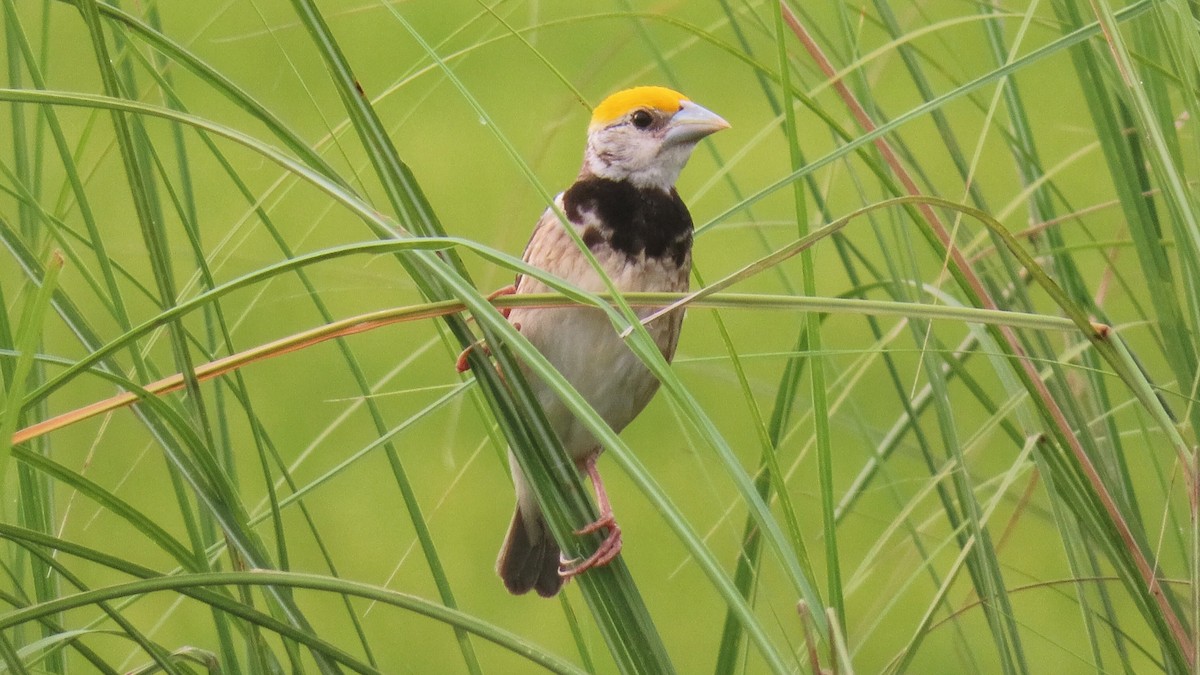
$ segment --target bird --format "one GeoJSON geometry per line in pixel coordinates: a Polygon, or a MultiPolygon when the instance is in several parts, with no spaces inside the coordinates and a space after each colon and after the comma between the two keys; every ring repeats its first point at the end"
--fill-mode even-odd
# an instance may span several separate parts
{"type": "MultiPolygon", "coordinates": [[[[540,217],[522,257],[526,263],[590,292],[606,292],[608,287],[565,228],[572,228],[620,292],[687,292],[692,261],[693,221],[674,184],[699,141],[730,126],[724,119],[674,90],[659,86],[640,86],[613,93],[593,108],[582,166],[574,181],[540,217]]],[[[606,530],[606,537],[596,551],[580,562],[565,559],[511,450],[509,458],[516,494],[516,508],[497,560],[497,571],[508,591],[519,596],[532,590],[542,597],[554,597],[568,579],[612,561],[621,551],[622,538],[596,463],[603,448],[586,426],[571,412],[548,384],[522,365],[523,372],[570,459],[590,478],[601,517],[575,532],[577,536],[606,530]]],[[[596,308],[569,307],[551,308],[521,307],[510,310],[507,320],[548,360],[618,434],[646,407],[658,388],[659,380],[628,347],[604,312],[596,308]]],[[[674,358],[684,312],[676,309],[645,326],[666,360],[674,358]]],[[[541,280],[519,274],[515,284],[497,293],[543,293],[551,291],[541,280]]],[[[641,308],[638,316],[644,319],[659,308],[641,308]]],[[[465,358],[460,358],[459,370],[465,369],[465,358]]]]}

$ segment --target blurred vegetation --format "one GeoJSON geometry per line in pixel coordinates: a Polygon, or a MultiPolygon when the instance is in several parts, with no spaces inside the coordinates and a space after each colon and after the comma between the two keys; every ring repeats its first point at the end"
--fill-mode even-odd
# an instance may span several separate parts
{"type": "Polygon", "coordinates": [[[680,2],[129,2],[4,0],[0,133],[0,672],[718,672],[1193,672],[1200,638],[1200,546],[1196,454],[1200,281],[1197,5],[1183,0],[867,3],[680,2]],[[734,124],[699,147],[678,186],[697,223],[695,289],[678,356],[670,368],[650,349],[627,304],[681,298],[600,298],[557,285],[570,300],[603,307],[664,382],[662,393],[619,439],[561,382],[561,393],[607,442],[602,464],[626,538],[622,556],[549,601],[506,594],[492,567],[513,503],[505,453],[513,443],[569,552],[595,545],[567,535],[591,516],[587,490],[556,462],[556,444],[517,377],[502,379],[477,350],[470,374],[454,373],[461,347],[485,337],[506,374],[520,358],[551,380],[555,374],[484,299],[513,277],[533,222],[577,171],[590,104],[636,83],[673,86],[734,124]]]}

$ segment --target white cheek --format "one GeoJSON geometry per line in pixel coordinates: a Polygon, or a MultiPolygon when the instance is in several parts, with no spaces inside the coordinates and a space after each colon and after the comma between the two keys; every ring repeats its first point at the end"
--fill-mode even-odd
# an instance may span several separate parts
{"type": "Polygon", "coordinates": [[[658,152],[659,146],[656,144],[643,142],[637,144],[635,149],[638,165],[642,167],[647,167],[658,163],[658,152]]]}
{"type": "Polygon", "coordinates": [[[666,148],[646,136],[645,132],[623,127],[611,130],[600,139],[592,139],[586,162],[586,169],[595,176],[611,180],[627,180],[640,187],[653,187],[665,190],[672,188],[695,146],[695,143],[674,144],[666,148]]]}

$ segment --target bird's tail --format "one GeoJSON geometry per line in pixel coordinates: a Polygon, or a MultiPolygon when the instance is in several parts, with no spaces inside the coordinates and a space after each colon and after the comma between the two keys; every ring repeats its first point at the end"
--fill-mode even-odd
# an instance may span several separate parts
{"type": "Polygon", "coordinates": [[[551,597],[557,594],[563,585],[563,580],[559,574],[560,548],[550,532],[540,512],[531,508],[532,514],[524,515],[518,505],[497,559],[497,571],[509,591],[514,594],[524,594],[533,589],[542,597],[551,597]]]}

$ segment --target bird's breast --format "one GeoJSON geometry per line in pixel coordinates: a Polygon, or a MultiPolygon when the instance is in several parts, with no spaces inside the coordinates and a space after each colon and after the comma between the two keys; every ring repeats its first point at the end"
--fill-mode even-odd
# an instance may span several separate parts
{"type": "Polygon", "coordinates": [[[616,181],[594,177],[579,179],[562,196],[562,206],[569,220],[582,228],[584,240],[593,251],[605,246],[631,258],[643,257],[648,260],[673,260],[677,266],[683,266],[692,246],[693,221],[685,205],[674,188],[639,187],[625,181],[616,181]]]}
{"type": "MultiPolygon", "coordinates": [[[[605,313],[592,307],[515,308],[509,318],[617,432],[644,408],[658,387],[658,380],[633,353],[605,313]]],[[[603,217],[615,214],[597,205],[571,201],[564,196],[563,201],[575,231],[617,290],[624,292],[687,292],[691,261],[691,222],[688,218],[685,242],[677,233],[668,239],[682,241],[673,248],[664,238],[646,239],[637,247],[616,244],[620,231],[631,232],[631,228],[612,227],[603,217]]],[[[586,291],[602,293],[609,288],[562,223],[549,211],[538,227],[526,251],[525,261],[586,291]]],[[[544,383],[534,386],[545,411],[571,454],[581,456],[596,447],[594,439],[544,383]]],[[[660,317],[645,327],[666,360],[674,356],[683,317],[682,310],[660,317]]],[[[540,281],[524,274],[518,282],[517,293],[543,293],[551,290],[540,281]]],[[[659,307],[636,307],[637,315],[647,317],[659,307]]]]}

